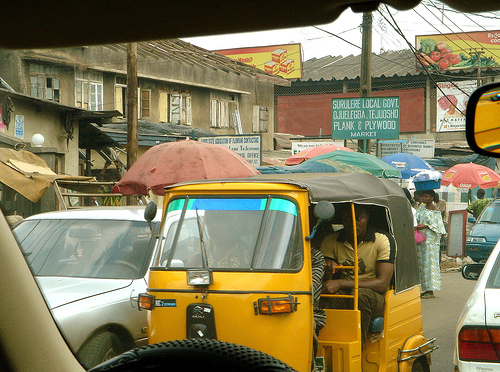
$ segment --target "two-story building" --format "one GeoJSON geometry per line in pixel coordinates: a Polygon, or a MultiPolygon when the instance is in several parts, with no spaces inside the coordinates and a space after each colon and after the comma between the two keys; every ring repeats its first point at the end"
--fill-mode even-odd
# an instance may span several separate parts
{"type": "MultiPolygon", "coordinates": [[[[22,146],[44,155],[54,172],[72,175],[95,174],[95,168],[103,167],[104,161],[96,161],[96,154],[105,154],[106,147],[123,145],[109,137],[104,129],[127,121],[127,44],[35,50],[0,50],[0,114],[0,147],[22,146]],[[31,139],[34,134],[42,134],[45,140],[41,148],[32,149],[31,139]]],[[[226,57],[179,40],[137,42],[138,109],[139,133],[141,137],[142,123],[152,123],[159,130],[153,141],[142,141],[150,146],[163,141],[177,140],[182,132],[203,135],[233,135],[237,133],[233,117],[240,118],[239,134],[260,134],[262,149],[272,149],[274,129],[274,85],[290,85],[289,81],[226,57]],[[174,126],[177,135],[166,135],[174,126]]],[[[156,135],[148,131],[147,136],[156,135]]]]}

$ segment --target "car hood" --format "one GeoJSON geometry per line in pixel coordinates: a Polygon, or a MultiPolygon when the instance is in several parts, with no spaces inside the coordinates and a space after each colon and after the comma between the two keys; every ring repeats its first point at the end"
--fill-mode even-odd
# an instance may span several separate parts
{"type": "Polygon", "coordinates": [[[117,290],[127,287],[133,282],[129,279],[100,279],[78,278],[54,277],[36,277],[38,283],[51,310],[66,304],[90,297],[117,290]]]}
{"type": "Polygon", "coordinates": [[[488,242],[495,242],[495,243],[499,240],[500,236],[500,224],[480,223],[476,223],[473,227],[469,234],[471,236],[480,236],[485,237],[488,242]]]}

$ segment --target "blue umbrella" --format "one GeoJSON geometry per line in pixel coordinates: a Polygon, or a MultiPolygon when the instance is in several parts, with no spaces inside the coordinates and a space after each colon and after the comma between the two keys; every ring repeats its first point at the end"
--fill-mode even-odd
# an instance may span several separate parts
{"type": "Polygon", "coordinates": [[[397,153],[395,154],[390,154],[379,159],[394,167],[400,171],[403,179],[408,179],[412,177],[423,170],[427,170],[436,171],[428,162],[421,158],[415,155],[404,153],[397,153]]]}

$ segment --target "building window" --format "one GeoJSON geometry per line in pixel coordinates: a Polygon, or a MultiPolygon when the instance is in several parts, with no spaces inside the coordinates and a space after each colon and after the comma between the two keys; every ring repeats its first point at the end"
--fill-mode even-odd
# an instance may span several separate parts
{"type": "Polygon", "coordinates": [[[187,94],[160,92],[159,113],[160,121],[174,124],[191,125],[192,121],[191,106],[191,96],[187,94]]]}
{"type": "Polygon", "coordinates": [[[115,110],[121,112],[123,117],[127,117],[127,78],[118,76],[115,79],[115,93],[114,106],[115,110]]]}
{"type": "Polygon", "coordinates": [[[59,102],[60,98],[59,77],[59,69],[56,67],[30,63],[30,95],[39,98],[59,102]]]}
{"type": "Polygon", "coordinates": [[[140,90],[140,117],[143,118],[149,118],[150,116],[150,110],[151,94],[151,90],[140,90]]]}
{"type": "Polygon", "coordinates": [[[263,132],[267,132],[268,130],[269,115],[267,107],[259,106],[253,106],[253,126],[252,128],[253,132],[261,133],[263,132]]]}
{"type": "Polygon", "coordinates": [[[97,111],[103,110],[103,77],[102,73],[89,71],[81,71],[77,70],[75,73],[75,87],[76,107],[97,111]]]}
{"type": "Polygon", "coordinates": [[[236,95],[219,92],[211,92],[210,107],[210,123],[211,127],[222,128],[228,128],[233,125],[231,125],[231,119],[234,112],[238,110],[238,98],[236,95]]]}

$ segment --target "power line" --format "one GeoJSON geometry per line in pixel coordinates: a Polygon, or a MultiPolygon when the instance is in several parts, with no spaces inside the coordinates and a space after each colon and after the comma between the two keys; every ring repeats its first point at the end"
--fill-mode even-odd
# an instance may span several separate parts
{"type": "MultiPolygon", "coordinates": [[[[336,37],[352,46],[353,46],[361,50],[363,48],[339,36],[328,31],[323,29],[316,26],[312,26],[315,28],[319,30],[329,34],[336,37]]],[[[376,54],[373,56],[392,63],[403,67],[407,67],[407,66],[389,59],[376,54]]]]}
{"type": "MultiPolygon", "coordinates": [[[[395,30],[406,42],[417,58],[417,50],[414,46],[409,42],[395,20],[390,11],[387,5],[385,5],[386,10],[394,23],[389,22],[389,20],[379,11],[380,13],[386,20],[395,30]]],[[[450,103],[454,107],[463,115],[465,114],[457,107],[457,105],[450,100],[426,68],[422,65],[425,72],[435,85],[436,87],[442,94],[450,103]]],[[[450,80],[448,81],[452,84],[464,94],[467,96],[470,96],[453,82],[450,80]]],[[[422,60],[416,59],[422,64],[422,60]]],[[[448,78],[444,75],[441,76],[448,78]]]]}
{"type": "MultiPolygon", "coordinates": [[[[459,27],[453,20],[447,16],[446,16],[443,11],[443,16],[445,17],[458,28],[461,32],[462,33],[466,35],[475,42],[478,43],[470,34],[470,33],[466,32],[459,27]]],[[[449,26],[446,26],[449,30],[461,40],[471,49],[476,49],[471,45],[458,34],[454,32],[453,31],[449,26]]],[[[488,48],[484,47],[482,48],[488,51],[493,55],[498,58],[500,58],[490,50],[488,48]]],[[[435,14],[428,9],[426,5],[423,5],[427,10],[437,18],[439,19],[435,14]]]]}

